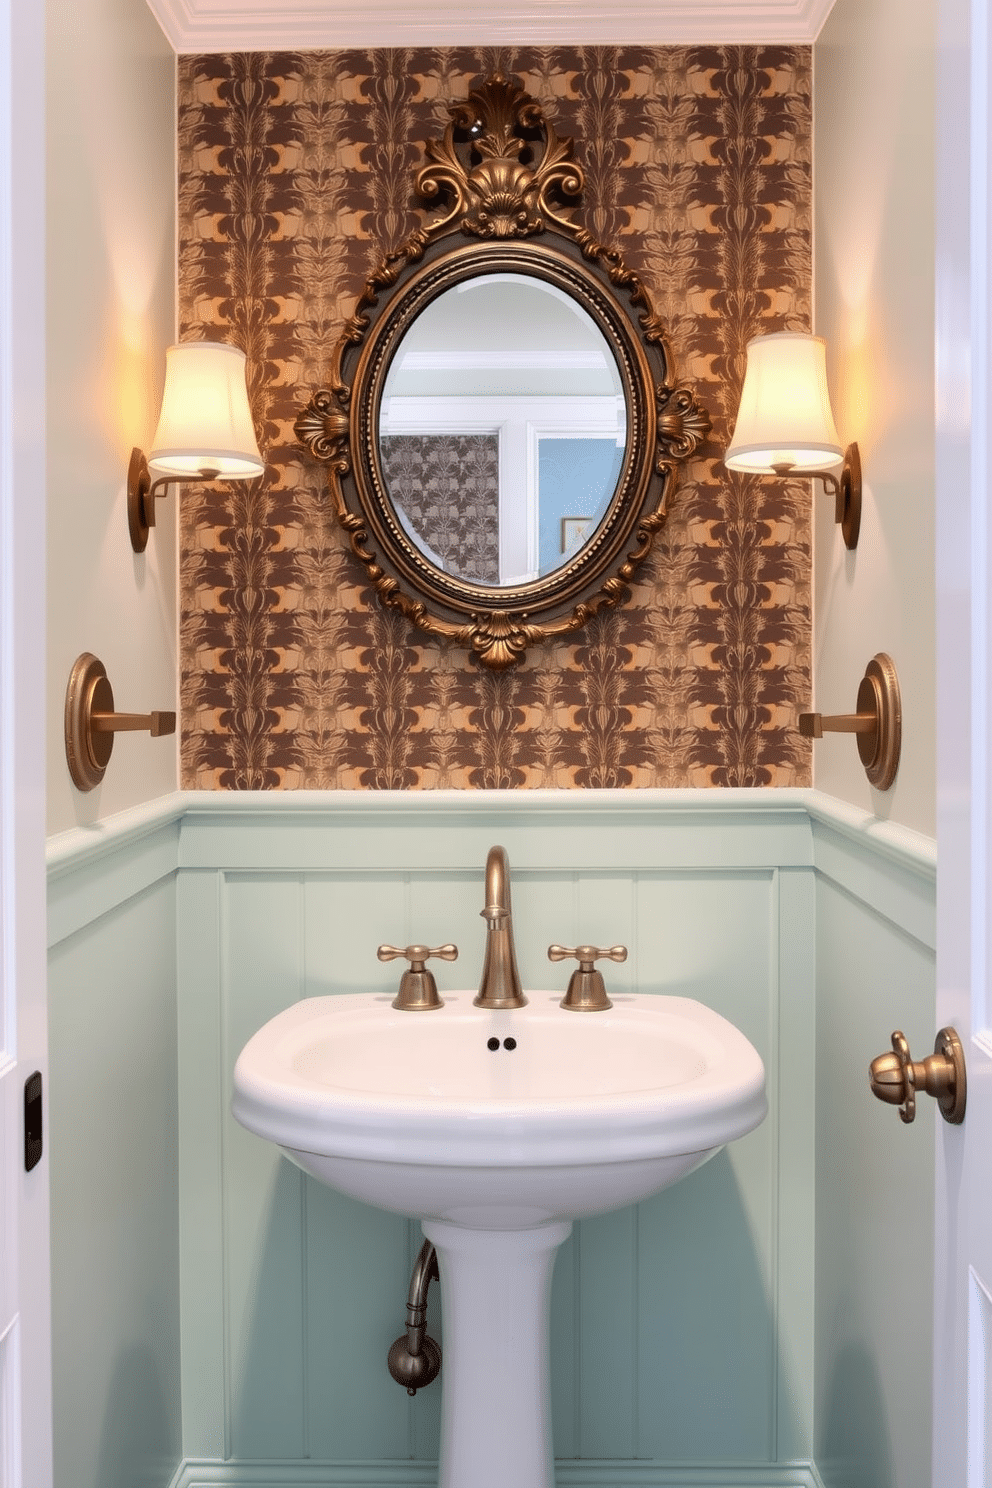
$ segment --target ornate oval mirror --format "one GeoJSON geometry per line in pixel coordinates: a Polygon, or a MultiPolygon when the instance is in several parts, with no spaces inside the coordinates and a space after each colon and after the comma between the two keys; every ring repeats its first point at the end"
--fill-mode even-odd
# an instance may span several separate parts
{"type": "Polygon", "coordinates": [[[513,664],[536,641],[570,633],[604,605],[617,605],[665,518],[679,464],[693,452],[710,422],[689,389],[673,382],[665,334],[642,284],[614,250],[598,243],[568,215],[584,184],[569,141],[557,137],[536,103],[515,84],[497,75],[453,107],[443,141],[429,143],[416,183],[420,195],[447,208],[437,220],[415,234],[377,268],[335,350],[329,386],[317,392],[296,421],[297,436],[327,466],[335,510],[382,601],[399,607],[422,629],[468,646],[479,663],[498,668],[513,664]]]}

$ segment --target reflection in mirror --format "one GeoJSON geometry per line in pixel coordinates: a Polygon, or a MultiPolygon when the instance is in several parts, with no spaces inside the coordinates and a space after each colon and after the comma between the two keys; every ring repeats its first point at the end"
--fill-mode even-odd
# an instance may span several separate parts
{"type": "Polygon", "coordinates": [[[400,524],[427,559],[442,571],[480,585],[499,587],[528,583],[568,564],[595,533],[617,489],[626,450],[626,412],[618,367],[608,342],[588,312],[555,285],[522,273],[489,273],[466,279],[442,293],[417,317],[399,343],[388,372],[380,407],[379,448],[384,480],[400,524]]]}

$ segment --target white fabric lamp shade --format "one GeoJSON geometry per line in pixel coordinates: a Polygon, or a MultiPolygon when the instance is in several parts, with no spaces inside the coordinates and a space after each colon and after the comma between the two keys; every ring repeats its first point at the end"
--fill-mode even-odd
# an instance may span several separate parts
{"type": "Polygon", "coordinates": [[[731,444],[723,461],[729,470],[773,475],[775,465],[787,465],[798,473],[823,469],[844,458],[830,404],[826,375],[824,339],[802,333],[776,333],[754,338],[747,345],[747,363],[738,416],[731,444]]]}
{"type": "Polygon", "coordinates": [[[161,413],[148,460],[152,474],[194,479],[206,469],[225,480],[251,479],[264,473],[265,466],[258,449],[247,395],[244,352],[225,343],[189,342],[168,347],[161,413]]]}

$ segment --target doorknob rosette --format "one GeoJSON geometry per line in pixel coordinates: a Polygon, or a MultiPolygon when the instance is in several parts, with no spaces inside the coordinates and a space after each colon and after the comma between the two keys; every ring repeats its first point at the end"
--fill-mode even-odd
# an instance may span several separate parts
{"type": "Polygon", "coordinates": [[[951,1124],[960,1124],[964,1118],[966,1103],[966,1076],[963,1046],[957,1033],[952,1027],[944,1027],[937,1034],[933,1053],[918,1063],[912,1060],[908,1043],[900,1029],[892,1033],[892,1050],[872,1059],[869,1069],[870,1086],[874,1095],[883,1102],[898,1105],[902,1122],[909,1124],[915,1119],[917,1093],[922,1092],[935,1098],[943,1118],[951,1124]]]}

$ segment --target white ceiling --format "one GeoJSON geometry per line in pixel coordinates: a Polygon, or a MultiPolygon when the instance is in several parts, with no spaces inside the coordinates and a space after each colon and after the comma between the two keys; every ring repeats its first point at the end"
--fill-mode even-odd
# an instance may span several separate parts
{"type": "Polygon", "coordinates": [[[168,39],[176,52],[199,52],[414,46],[676,44],[716,41],[724,43],[810,43],[814,41],[835,0],[621,0],[617,5],[604,0],[440,0],[426,6],[422,0],[385,0],[373,7],[358,0],[147,0],[168,39]]]}

